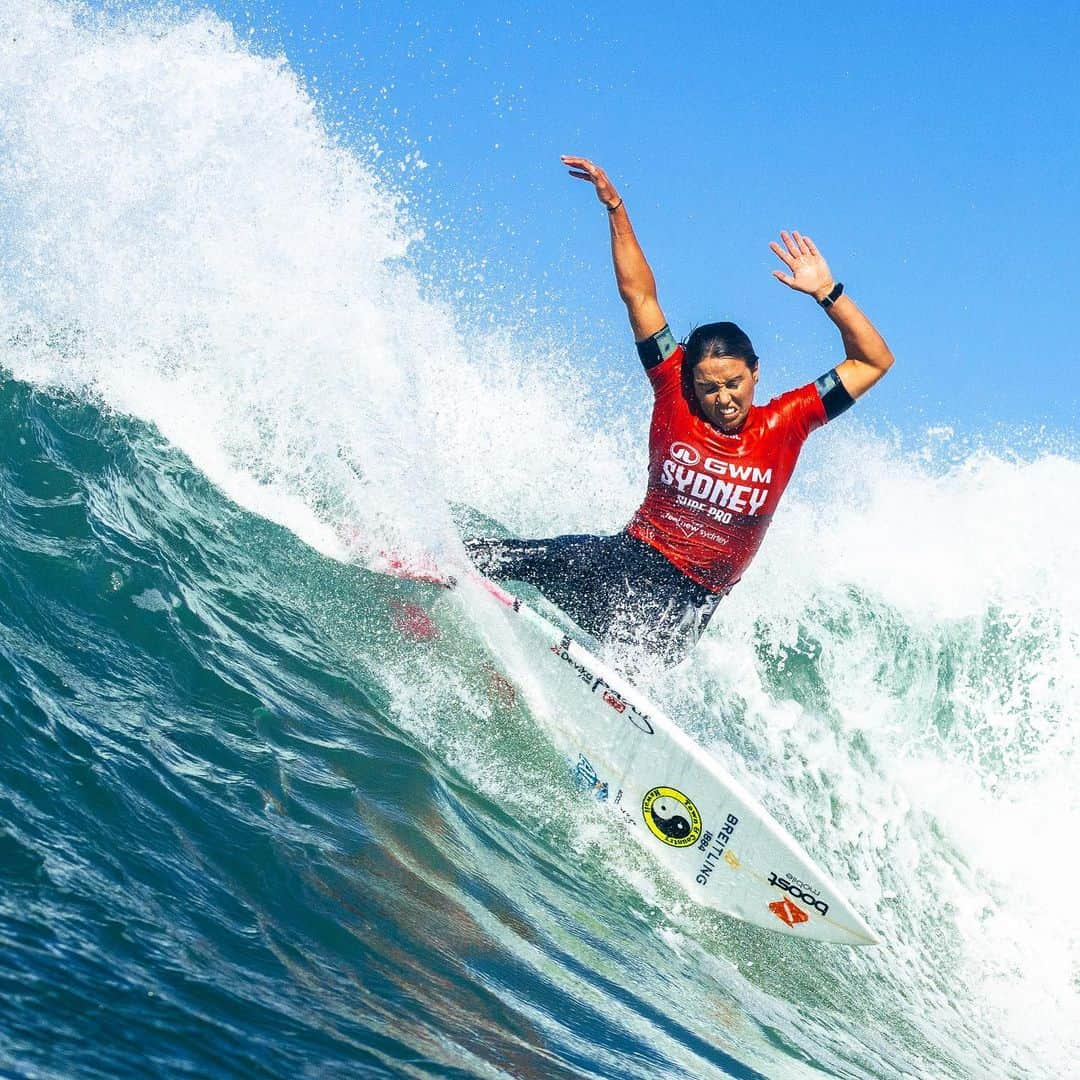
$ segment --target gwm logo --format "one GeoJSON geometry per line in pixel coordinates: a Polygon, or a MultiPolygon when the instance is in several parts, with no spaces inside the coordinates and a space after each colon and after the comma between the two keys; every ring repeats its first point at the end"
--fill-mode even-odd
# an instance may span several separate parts
{"type": "Polygon", "coordinates": [[[676,461],[688,466],[694,466],[700,461],[701,455],[695,448],[687,444],[680,442],[676,442],[671,445],[669,452],[669,456],[676,461]]]}

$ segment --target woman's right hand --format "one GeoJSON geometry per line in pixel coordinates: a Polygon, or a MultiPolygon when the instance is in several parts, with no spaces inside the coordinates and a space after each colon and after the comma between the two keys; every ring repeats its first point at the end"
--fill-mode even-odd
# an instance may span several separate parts
{"type": "Polygon", "coordinates": [[[599,200],[611,211],[608,215],[611,238],[611,248],[616,281],[620,296],[626,305],[629,319],[636,341],[643,341],[660,331],[667,323],[657,299],[654,277],[635,235],[621,198],[604,171],[588,159],[563,154],[561,160],[568,168],[572,177],[592,183],[599,200]]]}
{"type": "Polygon", "coordinates": [[[562,155],[561,160],[569,169],[571,176],[586,181],[590,182],[594,185],[598,199],[609,209],[617,207],[621,200],[619,195],[603,169],[587,159],[581,157],[562,155]]]}

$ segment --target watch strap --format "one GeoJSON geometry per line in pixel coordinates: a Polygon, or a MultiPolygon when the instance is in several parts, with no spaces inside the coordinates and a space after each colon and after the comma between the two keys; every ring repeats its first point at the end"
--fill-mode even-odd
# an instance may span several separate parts
{"type": "Polygon", "coordinates": [[[826,310],[832,306],[835,302],[843,293],[844,287],[841,282],[835,282],[833,287],[827,295],[817,302],[826,310]]]}

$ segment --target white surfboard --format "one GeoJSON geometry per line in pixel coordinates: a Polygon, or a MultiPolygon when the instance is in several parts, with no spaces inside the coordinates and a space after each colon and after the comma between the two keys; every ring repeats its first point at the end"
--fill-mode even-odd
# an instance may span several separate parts
{"type": "MultiPolygon", "coordinates": [[[[510,626],[555,704],[542,718],[555,745],[568,756],[584,787],[622,816],[630,831],[671,873],[695,900],[735,918],[794,937],[850,945],[877,944],[877,938],[836,886],[801,847],[718,762],[629,681],[531,607],[471,569],[461,572],[513,615],[510,626]]],[[[451,586],[456,582],[433,568],[415,570],[391,558],[375,568],[397,576],[451,586]]]]}

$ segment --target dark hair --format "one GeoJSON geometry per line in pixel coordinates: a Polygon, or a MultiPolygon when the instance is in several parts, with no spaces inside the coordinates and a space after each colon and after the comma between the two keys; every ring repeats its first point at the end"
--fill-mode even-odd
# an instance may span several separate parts
{"type": "Polygon", "coordinates": [[[742,329],[732,322],[715,322],[696,326],[686,340],[684,365],[690,371],[704,359],[729,356],[743,359],[751,371],[757,368],[758,360],[749,337],[742,329]]]}

